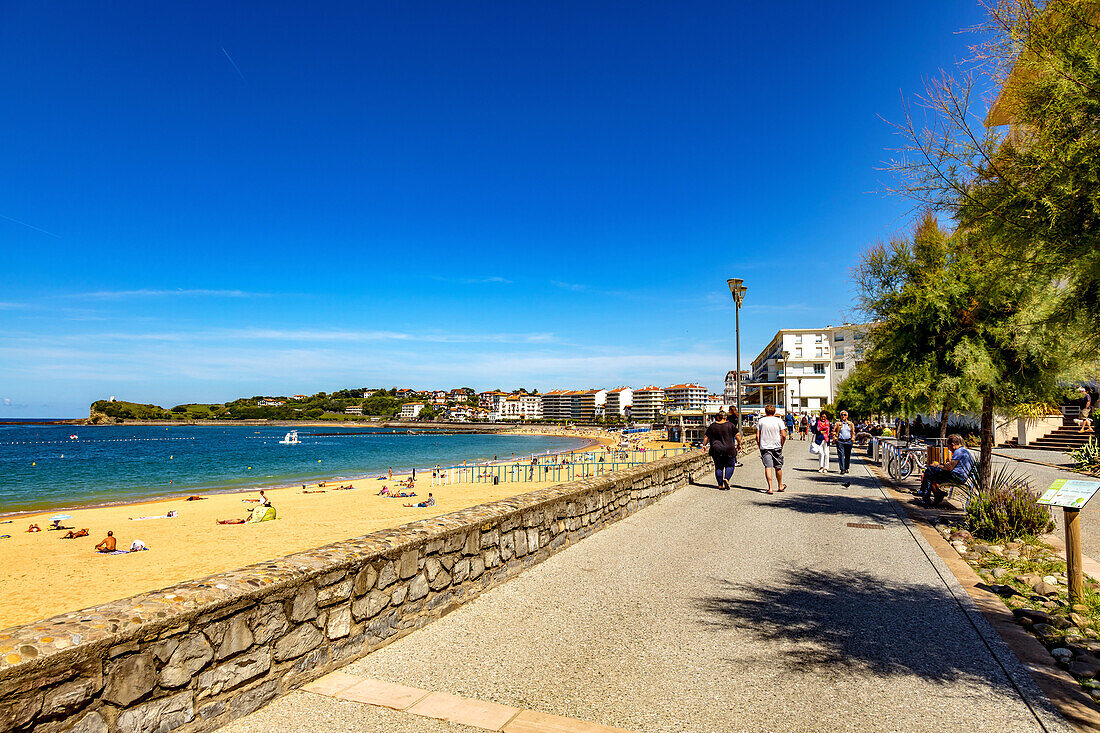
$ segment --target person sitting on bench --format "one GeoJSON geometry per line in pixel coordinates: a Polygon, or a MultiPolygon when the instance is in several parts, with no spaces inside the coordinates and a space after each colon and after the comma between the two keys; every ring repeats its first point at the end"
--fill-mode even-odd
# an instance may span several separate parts
{"type": "Polygon", "coordinates": [[[944,464],[932,463],[925,470],[922,476],[920,492],[920,496],[925,505],[938,504],[947,496],[947,492],[939,490],[938,485],[942,483],[962,484],[966,481],[972,471],[975,464],[973,455],[966,447],[963,438],[957,434],[952,434],[947,437],[947,446],[952,452],[951,459],[944,464]],[[935,498],[931,495],[935,486],[935,498]]]}

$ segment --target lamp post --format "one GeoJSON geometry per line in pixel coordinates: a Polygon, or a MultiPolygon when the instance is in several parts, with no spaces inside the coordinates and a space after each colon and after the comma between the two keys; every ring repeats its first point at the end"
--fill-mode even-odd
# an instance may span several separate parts
{"type": "Polygon", "coordinates": [[[747,287],[743,285],[744,280],[737,278],[733,278],[726,280],[735,304],[735,338],[736,360],[736,392],[735,396],[736,404],[737,425],[739,434],[743,431],[741,408],[741,369],[739,339],[739,310],[743,302],[747,287]]]}

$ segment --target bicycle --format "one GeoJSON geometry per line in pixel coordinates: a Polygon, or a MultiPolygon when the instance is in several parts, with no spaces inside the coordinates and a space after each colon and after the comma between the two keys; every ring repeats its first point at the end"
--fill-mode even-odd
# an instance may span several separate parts
{"type": "Polygon", "coordinates": [[[904,446],[895,446],[887,455],[886,465],[887,473],[897,482],[906,479],[916,471],[921,475],[926,465],[926,446],[911,437],[904,446]],[[919,443],[915,447],[914,443],[919,443]]]}

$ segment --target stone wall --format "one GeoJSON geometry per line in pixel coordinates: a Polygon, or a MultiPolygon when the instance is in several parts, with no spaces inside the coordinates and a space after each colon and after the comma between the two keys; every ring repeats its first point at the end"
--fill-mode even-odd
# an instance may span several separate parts
{"type": "Polygon", "coordinates": [[[686,484],[710,462],[700,451],[642,466],[502,500],[35,623],[0,631],[0,730],[142,733],[210,730],[249,713],[274,698],[426,624],[595,531],[638,510],[686,484]]]}

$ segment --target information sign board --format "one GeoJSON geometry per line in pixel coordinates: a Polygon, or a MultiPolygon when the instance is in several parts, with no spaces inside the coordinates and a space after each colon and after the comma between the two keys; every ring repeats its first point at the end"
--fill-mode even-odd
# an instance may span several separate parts
{"type": "Polygon", "coordinates": [[[1093,496],[1100,488],[1100,481],[1072,480],[1060,479],[1053,483],[1038,500],[1038,503],[1047,505],[1056,506],[1072,509],[1081,509],[1093,496]]]}

